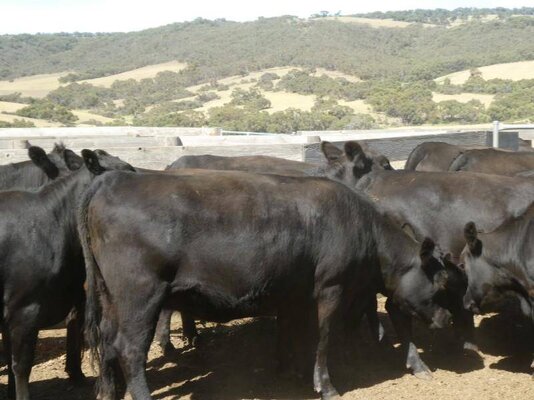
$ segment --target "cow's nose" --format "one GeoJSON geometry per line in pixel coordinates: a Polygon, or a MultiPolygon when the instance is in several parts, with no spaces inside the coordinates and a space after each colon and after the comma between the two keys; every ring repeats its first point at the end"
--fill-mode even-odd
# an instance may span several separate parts
{"type": "Polygon", "coordinates": [[[447,310],[440,308],[435,312],[433,317],[431,326],[429,326],[433,329],[438,328],[443,328],[448,325],[451,319],[451,313],[447,310]]]}

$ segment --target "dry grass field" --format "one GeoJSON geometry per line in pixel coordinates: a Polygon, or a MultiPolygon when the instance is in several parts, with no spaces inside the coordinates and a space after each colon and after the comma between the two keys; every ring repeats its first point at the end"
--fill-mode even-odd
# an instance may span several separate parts
{"type": "MultiPolygon", "coordinates": [[[[534,398],[534,387],[530,373],[532,327],[512,312],[476,318],[476,333],[480,353],[465,354],[457,348],[451,329],[431,331],[426,327],[416,323],[414,340],[420,348],[421,356],[433,371],[434,378],[429,381],[419,380],[407,372],[404,366],[404,354],[398,346],[398,342],[381,302],[379,316],[386,329],[388,344],[378,345],[370,338],[366,323],[342,346],[338,337],[332,349],[329,365],[333,382],[346,400],[368,399],[385,400],[424,400],[435,398],[442,400],[495,400],[510,399],[525,400],[534,398]]],[[[228,400],[253,399],[317,399],[310,380],[296,380],[283,377],[276,373],[275,351],[276,329],[274,320],[265,318],[239,320],[226,324],[204,324],[200,330],[203,341],[199,348],[183,349],[179,319],[174,316],[172,324],[172,342],[178,350],[169,357],[163,357],[159,347],[152,346],[147,367],[149,383],[155,399],[228,400]]],[[[93,390],[94,374],[86,354],[83,368],[88,377],[87,383],[81,386],[74,386],[69,383],[64,372],[65,329],[41,331],[30,387],[33,400],[83,400],[95,398],[93,390]]],[[[0,370],[0,399],[5,399],[7,377],[5,367],[0,370]]]]}
{"type": "Polygon", "coordinates": [[[11,102],[0,101],[0,113],[13,113],[27,105],[24,104],[11,102]]]}
{"type": "Polygon", "coordinates": [[[444,94],[438,93],[433,93],[433,101],[438,102],[450,100],[455,100],[462,103],[466,103],[471,100],[479,100],[486,108],[490,105],[494,98],[494,95],[488,94],[463,93],[451,95],[444,94]]]}
{"type": "Polygon", "coordinates": [[[29,96],[37,98],[45,97],[50,91],[57,89],[60,85],[58,78],[67,74],[67,72],[61,73],[34,75],[15,79],[11,81],[0,81],[0,95],[7,95],[15,92],[19,92],[24,96],[29,96]]]}
{"type": "Polygon", "coordinates": [[[78,117],[78,121],[75,122],[79,125],[89,121],[92,120],[103,123],[109,123],[113,121],[113,119],[107,117],[92,113],[88,111],[84,110],[73,110],[73,114],[78,117]]]}
{"type": "Polygon", "coordinates": [[[85,82],[89,83],[95,86],[109,87],[117,80],[129,80],[127,79],[141,80],[147,78],[154,78],[159,72],[168,71],[178,72],[186,67],[187,64],[175,61],[150,65],[143,67],[104,77],[85,80],[80,81],[80,83],[85,82]]]}
{"type": "MultiPolygon", "coordinates": [[[[404,28],[414,24],[410,22],[400,21],[389,19],[379,19],[358,17],[342,16],[336,17],[332,16],[330,17],[325,17],[320,19],[330,20],[334,20],[346,23],[365,24],[375,28],[384,28],[382,27],[391,28],[404,28]]],[[[429,26],[435,26],[430,24],[423,24],[429,26]]]]}
{"type": "MultiPolygon", "coordinates": [[[[523,79],[534,79],[534,61],[522,61],[520,62],[497,64],[482,67],[478,68],[482,74],[482,77],[487,80],[497,78],[514,80],[515,81],[523,79]]],[[[470,77],[470,70],[465,70],[443,76],[436,79],[438,83],[443,82],[446,78],[450,79],[452,84],[462,84],[470,77]]]]}

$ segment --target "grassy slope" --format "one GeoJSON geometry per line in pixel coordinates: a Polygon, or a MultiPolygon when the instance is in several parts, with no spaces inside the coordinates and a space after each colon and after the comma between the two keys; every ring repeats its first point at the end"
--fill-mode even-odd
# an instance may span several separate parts
{"type": "MultiPolygon", "coordinates": [[[[520,61],[521,62],[495,64],[481,67],[478,68],[481,73],[483,78],[487,80],[497,78],[514,80],[515,81],[523,79],[534,79],[534,61],[520,61]]],[[[443,82],[446,78],[450,79],[452,84],[462,84],[470,77],[470,70],[468,69],[440,77],[435,80],[438,82],[443,82]]]]}
{"type": "Polygon", "coordinates": [[[29,76],[15,79],[11,81],[0,81],[0,95],[6,95],[15,92],[19,92],[24,96],[29,96],[37,98],[45,97],[50,91],[57,89],[60,85],[58,78],[66,74],[64,71],[63,73],[43,74],[29,76]]]}
{"type": "Polygon", "coordinates": [[[168,71],[177,72],[185,68],[187,64],[175,61],[151,65],[103,77],[79,81],[82,83],[86,82],[95,86],[110,87],[115,80],[124,80],[133,79],[138,81],[147,78],[154,78],[159,72],[168,71]]]}

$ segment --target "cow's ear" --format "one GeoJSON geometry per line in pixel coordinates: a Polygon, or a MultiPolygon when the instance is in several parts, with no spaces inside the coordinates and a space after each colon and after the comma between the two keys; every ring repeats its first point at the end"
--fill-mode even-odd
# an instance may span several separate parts
{"type": "Polygon", "coordinates": [[[93,151],[87,149],[83,149],[81,153],[85,164],[89,171],[96,175],[101,175],[106,170],[100,165],[97,154],[93,151]]]}
{"type": "Polygon", "coordinates": [[[423,266],[433,257],[433,253],[435,248],[435,244],[433,240],[427,237],[423,240],[423,241],[421,245],[420,252],[420,257],[423,262],[423,266]]]}
{"type": "Polygon", "coordinates": [[[65,149],[63,153],[64,159],[68,169],[72,171],[79,170],[84,163],[83,159],[70,149],[65,149]]]}
{"type": "Polygon", "coordinates": [[[56,179],[59,174],[59,170],[57,167],[50,159],[42,148],[37,146],[31,146],[28,150],[28,155],[35,165],[42,169],[49,179],[56,179]]]}
{"type": "Polygon", "coordinates": [[[341,150],[331,143],[327,141],[323,141],[321,144],[321,149],[326,159],[330,162],[339,160],[343,155],[343,153],[341,150]]]}
{"type": "Polygon", "coordinates": [[[347,141],[344,145],[344,151],[346,155],[348,160],[352,161],[358,157],[365,157],[365,153],[361,146],[358,142],[354,141],[347,141]]]}
{"type": "Polygon", "coordinates": [[[482,251],[482,242],[478,238],[478,234],[476,226],[474,222],[468,222],[464,228],[464,235],[469,251],[472,256],[477,257],[481,255],[482,251]]]}

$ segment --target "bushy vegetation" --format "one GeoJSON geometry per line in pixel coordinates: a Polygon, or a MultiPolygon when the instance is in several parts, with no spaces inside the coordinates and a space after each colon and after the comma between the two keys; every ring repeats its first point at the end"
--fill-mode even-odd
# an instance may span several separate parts
{"type": "Polygon", "coordinates": [[[15,119],[11,122],[4,121],[0,121],[0,128],[22,128],[35,127],[35,124],[31,121],[30,121],[23,119],[15,119]]]}
{"type": "MultiPolygon", "coordinates": [[[[403,79],[428,79],[472,67],[534,58],[534,50],[531,45],[534,28],[533,18],[510,18],[483,23],[471,23],[453,29],[413,27],[403,28],[376,28],[361,24],[349,24],[326,19],[308,20],[286,16],[275,18],[261,18],[255,21],[240,23],[223,20],[212,21],[201,19],[131,33],[6,35],[0,36],[0,78],[4,79],[40,73],[76,71],[74,75],[63,77],[63,82],[83,78],[104,76],[170,60],[179,60],[195,67],[195,75],[200,81],[209,82],[226,76],[237,75],[276,66],[297,65],[305,67],[334,69],[359,76],[365,79],[391,77],[403,79]]],[[[531,14],[531,9],[507,10],[511,13],[531,14]]],[[[465,14],[474,15],[478,10],[466,10],[465,14]]],[[[399,15],[388,14],[384,17],[404,18],[399,15]]],[[[429,22],[424,18],[414,18],[419,21],[429,22]]]]}
{"type": "Polygon", "coordinates": [[[521,120],[530,121],[534,121],[534,86],[518,90],[511,93],[505,93],[497,95],[488,110],[488,112],[492,120],[509,121],[516,121],[521,120]]]}
{"type": "Polygon", "coordinates": [[[458,8],[453,10],[439,9],[420,9],[400,11],[375,12],[363,14],[356,14],[355,16],[361,17],[383,19],[390,19],[408,22],[447,25],[457,20],[466,21],[471,18],[477,19],[491,15],[495,15],[502,19],[522,15],[534,15],[534,8],[530,7],[514,8],[511,9],[499,7],[497,8],[458,8]]]}
{"type": "Polygon", "coordinates": [[[77,120],[70,110],[83,109],[114,119],[112,124],[126,124],[126,120],[139,125],[169,126],[180,125],[193,126],[212,125],[231,130],[289,132],[297,130],[336,129],[365,129],[393,121],[413,125],[428,123],[475,123],[498,119],[506,121],[534,120],[533,102],[534,80],[484,79],[475,67],[497,63],[534,59],[534,48],[531,43],[534,32],[534,8],[510,9],[460,9],[452,10],[416,10],[360,15],[370,18],[390,18],[402,21],[429,23],[442,26],[427,28],[416,24],[406,28],[376,28],[361,24],[350,24],[323,18],[308,20],[288,16],[241,23],[222,20],[211,21],[200,19],[137,32],[114,34],[68,34],[0,35],[0,77],[10,78],[37,73],[73,71],[59,79],[64,85],[40,100],[23,97],[18,93],[0,96],[0,100],[28,104],[16,114],[71,124],[77,120]],[[148,79],[115,81],[110,87],[99,87],[78,81],[112,74],[168,60],[179,60],[187,63],[187,68],[178,72],[164,71],[148,79]],[[271,103],[264,95],[265,91],[281,91],[313,96],[318,100],[310,112],[294,109],[268,113],[271,103]],[[238,74],[250,89],[233,88],[229,104],[203,112],[199,111],[205,103],[220,98],[218,92],[229,90],[230,86],[219,83],[220,78],[238,74]],[[487,109],[478,101],[461,102],[453,100],[436,103],[432,99],[432,91],[446,94],[479,93],[496,95],[493,104],[487,109]],[[470,77],[463,85],[454,85],[448,80],[440,84],[433,82],[436,77],[467,68],[472,68],[470,77]],[[353,109],[340,105],[339,100],[352,101],[362,99],[372,108],[374,116],[354,113],[353,109]],[[256,81],[248,72],[288,65],[300,66],[282,77],[272,72],[263,73],[256,81]],[[357,82],[314,73],[318,67],[344,72],[364,79],[357,82]],[[498,15],[499,19],[482,23],[476,20],[488,15],[498,15]],[[457,19],[467,22],[450,30],[444,27],[457,19]],[[203,85],[194,93],[187,89],[197,85],[203,85]]]}
{"type": "Polygon", "coordinates": [[[31,104],[16,111],[17,115],[24,117],[42,119],[52,121],[56,121],[68,125],[74,123],[78,118],[66,107],[54,103],[49,100],[37,100],[31,104]]]}

